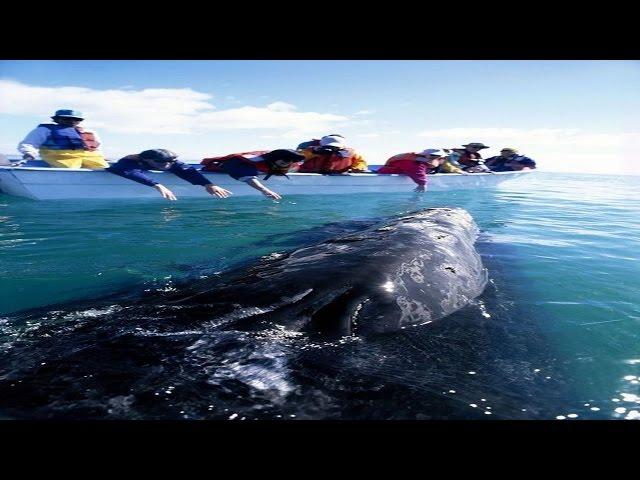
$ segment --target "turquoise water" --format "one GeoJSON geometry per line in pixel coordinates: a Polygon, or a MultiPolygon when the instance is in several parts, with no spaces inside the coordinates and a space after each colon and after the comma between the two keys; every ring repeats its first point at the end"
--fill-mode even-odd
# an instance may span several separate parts
{"type": "MultiPolygon", "coordinates": [[[[640,177],[571,175],[541,173],[510,181],[495,190],[330,196],[289,196],[278,204],[263,198],[193,199],[169,203],[163,200],[121,201],[64,201],[38,202],[0,195],[0,323],[11,326],[12,314],[25,309],[97,297],[118,290],[167,288],[182,277],[221,271],[264,254],[291,249],[324,239],[331,231],[321,228],[328,223],[379,218],[430,207],[457,206],[469,210],[482,231],[478,247],[503,308],[518,307],[514,319],[534,323],[544,341],[544,350],[559,363],[569,399],[548,418],[640,418],[640,177]]],[[[542,368],[533,370],[543,380],[553,381],[542,368]]],[[[13,330],[5,328],[4,335],[16,334],[13,330]]]]}

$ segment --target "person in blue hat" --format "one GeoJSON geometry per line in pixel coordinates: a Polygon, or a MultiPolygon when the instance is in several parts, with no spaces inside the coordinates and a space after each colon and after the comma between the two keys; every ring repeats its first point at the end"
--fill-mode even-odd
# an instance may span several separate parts
{"type": "Polygon", "coordinates": [[[96,132],[84,129],[78,125],[84,120],[81,111],[66,109],[60,109],[51,117],[54,123],[45,123],[41,124],[27,135],[25,139],[18,145],[18,150],[23,156],[24,161],[35,159],[38,155],[46,162],[53,167],[64,168],[81,168],[98,169],[107,168],[109,165],[105,160],[99,150],[101,142],[96,132]]]}

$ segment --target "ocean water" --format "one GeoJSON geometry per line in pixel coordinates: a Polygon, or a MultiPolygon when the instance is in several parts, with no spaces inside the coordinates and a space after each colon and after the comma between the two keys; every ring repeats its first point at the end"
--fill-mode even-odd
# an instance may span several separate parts
{"type": "Polygon", "coordinates": [[[0,418],[73,418],[296,419],[300,418],[411,419],[640,419],[640,177],[573,175],[538,172],[491,189],[472,191],[286,197],[278,203],[262,198],[107,201],[33,201],[0,195],[0,418]],[[299,248],[357,228],[373,220],[439,206],[462,207],[473,216],[481,231],[477,246],[491,280],[483,295],[472,305],[440,321],[365,341],[352,337],[324,342],[278,330],[262,336],[212,331],[194,341],[192,330],[136,332],[136,345],[119,350],[93,345],[101,334],[119,338],[135,329],[125,324],[106,332],[108,313],[118,306],[118,295],[178,288],[181,282],[217,274],[266,254],[299,248]],[[82,368],[61,362],[48,371],[46,367],[81,350],[91,352],[82,368]],[[116,294],[110,308],[91,308],[92,302],[116,294]],[[55,316],[61,305],[79,305],[75,315],[55,316]],[[107,358],[118,376],[97,360],[107,358]],[[23,314],[30,309],[39,312],[37,318],[23,314]],[[38,383],[38,378],[47,378],[47,387],[38,383]]]}

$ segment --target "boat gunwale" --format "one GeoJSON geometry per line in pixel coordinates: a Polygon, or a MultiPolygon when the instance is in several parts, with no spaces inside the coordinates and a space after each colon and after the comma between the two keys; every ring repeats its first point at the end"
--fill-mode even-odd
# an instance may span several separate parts
{"type": "MultiPolygon", "coordinates": [[[[0,166],[0,170],[15,171],[39,171],[62,172],[105,172],[107,169],[88,169],[84,168],[76,169],[69,168],[47,167],[0,166]]],[[[330,176],[336,177],[355,176],[361,176],[365,177],[374,175],[379,176],[407,176],[404,174],[380,174],[376,172],[357,172],[335,173],[328,174],[320,173],[312,173],[293,172],[286,174],[290,176],[330,176]]],[[[467,176],[488,175],[495,175],[531,173],[535,172],[537,169],[531,170],[510,171],[494,172],[483,172],[471,173],[467,176]]],[[[429,177],[442,176],[452,177],[451,176],[461,175],[456,173],[437,173],[435,174],[429,174],[429,177]]],[[[207,175],[228,175],[223,172],[212,172],[197,170],[201,173],[207,175]]],[[[147,170],[151,173],[170,174],[173,172],[154,170],[147,170]]],[[[258,176],[266,176],[266,173],[260,172],[258,176]]]]}

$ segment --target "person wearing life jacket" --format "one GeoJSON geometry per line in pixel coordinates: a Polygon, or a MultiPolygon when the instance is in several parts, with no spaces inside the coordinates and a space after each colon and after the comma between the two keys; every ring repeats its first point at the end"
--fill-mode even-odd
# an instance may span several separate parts
{"type": "Polygon", "coordinates": [[[167,149],[153,149],[144,151],[138,154],[130,155],[122,158],[108,168],[107,171],[142,184],[155,188],[165,198],[169,200],[178,200],[173,192],[165,186],[154,180],[144,173],[145,171],[156,170],[169,172],[194,185],[202,185],[210,195],[220,198],[225,198],[233,193],[215,185],[192,166],[177,160],[178,155],[167,149]]]}
{"type": "Polygon", "coordinates": [[[444,161],[446,154],[447,153],[440,149],[429,148],[420,152],[414,153],[403,153],[391,157],[386,161],[385,165],[378,169],[376,173],[381,174],[403,174],[409,176],[417,185],[414,191],[419,192],[425,192],[427,183],[427,175],[429,171],[438,168],[444,161]]]}
{"type": "Polygon", "coordinates": [[[336,135],[334,136],[325,136],[320,139],[319,145],[305,148],[298,151],[305,156],[305,160],[299,169],[299,173],[321,173],[325,174],[330,173],[363,172],[368,171],[367,163],[364,158],[352,149],[347,147],[344,142],[344,137],[336,135]]]}
{"type": "Polygon", "coordinates": [[[296,151],[288,149],[277,149],[270,151],[256,151],[230,154],[225,156],[203,158],[201,162],[203,171],[226,173],[233,178],[243,182],[259,191],[269,198],[280,201],[281,195],[267,188],[258,179],[259,173],[266,173],[264,180],[268,180],[272,175],[285,176],[290,171],[294,170],[298,163],[304,160],[304,156],[296,151]]]}
{"type": "MultiPolygon", "coordinates": [[[[319,147],[321,139],[312,138],[311,140],[300,143],[296,148],[296,150],[303,150],[312,147],[319,147]]],[[[344,142],[344,136],[337,134],[330,134],[326,136],[329,137],[337,137],[343,140],[344,142]]]]}
{"type": "Polygon", "coordinates": [[[453,149],[441,149],[445,152],[445,156],[440,159],[437,167],[427,171],[427,174],[446,173],[452,173],[465,175],[469,175],[469,173],[463,170],[461,165],[456,160],[457,156],[453,149]]]}
{"type": "Polygon", "coordinates": [[[453,159],[459,163],[465,171],[472,173],[476,173],[490,171],[484,164],[484,160],[479,152],[482,149],[491,148],[479,142],[473,142],[465,145],[462,145],[465,149],[453,149],[454,152],[453,159]]]}
{"type": "Polygon", "coordinates": [[[517,149],[510,147],[506,147],[501,150],[500,156],[495,156],[487,159],[485,163],[488,168],[493,171],[515,171],[536,169],[536,165],[535,161],[523,155],[519,155],[517,149]]]}
{"type": "Polygon", "coordinates": [[[97,133],[82,128],[77,125],[84,120],[81,112],[67,109],[56,110],[52,118],[54,122],[41,124],[27,135],[23,141],[18,145],[18,151],[23,154],[23,160],[34,160],[38,155],[52,167],[65,168],[79,168],[100,169],[109,167],[99,150],[101,143],[97,133]]]}

